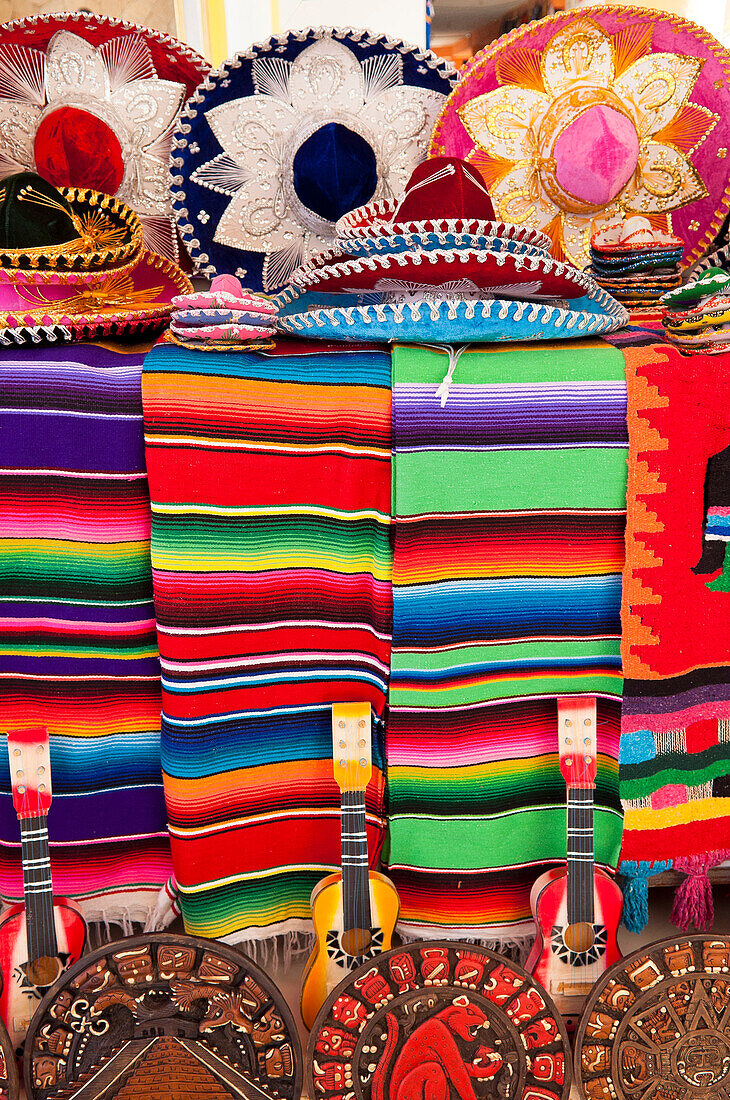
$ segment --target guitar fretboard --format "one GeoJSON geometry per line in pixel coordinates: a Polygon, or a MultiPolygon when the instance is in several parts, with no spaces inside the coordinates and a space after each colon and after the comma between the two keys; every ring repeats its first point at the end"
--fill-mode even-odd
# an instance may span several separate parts
{"type": "Polygon", "coordinates": [[[583,922],[594,923],[594,863],[593,788],[568,788],[567,797],[567,897],[568,921],[570,925],[583,922]]]}
{"type": "Polygon", "coordinates": [[[341,856],[343,887],[343,908],[344,930],[359,929],[370,929],[371,923],[366,826],[365,791],[343,791],[341,801],[341,856]]]}
{"type": "Polygon", "coordinates": [[[58,953],[53,904],[53,888],[46,816],[40,815],[20,819],[24,892],[26,915],[28,957],[31,962],[44,957],[55,957],[58,953]]]}

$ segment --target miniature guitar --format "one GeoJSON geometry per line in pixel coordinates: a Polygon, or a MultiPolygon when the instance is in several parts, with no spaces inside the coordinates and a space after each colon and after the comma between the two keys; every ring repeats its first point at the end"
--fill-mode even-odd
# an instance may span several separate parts
{"type": "Polygon", "coordinates": [[[365,789],[372,773],[370,704],[333,704],[332,715],[334,774],[341,792],[341,871],[325,878],[314,889],[311,900],[316,943],[306,968],[301,1001],[301,1014],[306,1027],[311,1030],[316,1016],[331,990],[353,970],[367,960],[389,949],[400,906],[398,894],[388,877],[368,869],[365,804],[365,789]]]}
{"type": "Polygon", "coordinates": [[[595,866],[593,825],[596,766],[596,699],[591,698],[562,698],[558,700],[559,755],[561,772],[567,784],[567,863],[540,876],[533,887],[530,900],[538,935],[525,967],[548,991],[565,1019],[569,1031],[577,1025],[577,1018],[592,987],[605,970],[622,957],[616,940],[623,904],[622,892],[610,875],[595,866]]]}
{"type": "Polygon", "coordinates": [[[0,968],[4,977],[4,987],[0,996],[0,1014],[6,1025],[15,1050],[21,1048],[33,1013],[48,988],[65,969],[80,958],[86,942],[86,923],[75,901],[53,897],[47,825],[47,815],[52,799],[49,740],[46,728],[10,731],[7,738],[14,807],[20,823],[24,890],[24,903],[11,906],[0,918],[0,968]]]}

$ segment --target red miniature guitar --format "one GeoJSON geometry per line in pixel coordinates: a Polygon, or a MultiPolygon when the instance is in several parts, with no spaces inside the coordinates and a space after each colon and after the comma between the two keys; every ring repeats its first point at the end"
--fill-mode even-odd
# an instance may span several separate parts
{"type": "Polygon", "coordinates": [[[0,968],[4,977],[4,985],[0,999],[0,1014],[6,1025],[16,1051],[21,1048],[33,1013],[48,988],[65,969],[80,958],[86,942],[86,923],[77,904],[72,900],[53,897],[47,825],[47,815],[52,799],[49,739],[46,728],[10,731],[7,738],[14,806],[20,823],[25,904],[12,905],[0,919],[0,968]]]}
{"type": "Polygon", "coordinates": [[[594,866],[593,804],[596,772],[596,699],[562,698],[558,701],[559,755],[561,772],[567,784],[567,863],[542,875],[533,886],[530,901],[538,935],[525,967],[548,991],[565,1020],[569,1031],[577,1025],[577,1018],[594,984],[607,968],[622,957],[617,942],[617,933],[622,913],[623,900],[621,890],[610,875],[594,866]]]}

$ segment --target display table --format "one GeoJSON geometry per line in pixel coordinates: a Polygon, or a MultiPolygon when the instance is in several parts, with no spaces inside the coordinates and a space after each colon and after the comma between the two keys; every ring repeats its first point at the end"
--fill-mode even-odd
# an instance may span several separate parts
{"type": "MultiPolygon", "coordinates": [[[[3,644],[0,653],[0,726],[3,730],[45,725],[51,735],[53,802],[48,818],[55,893],[79,898],[88,919],[120,922],[162,920],[157,896],[172,873],[160,771],[159,738],[160,685],[149,557],[149,502],[144,464],[140,380],[145,348],[88,345],[8,351],[0,353],[2,395],[0,593],[3,644]]],[[[10,798],[7,752],[0,752],[0,894],[4,901],[23,900],[19,827],[10,798]]]]}

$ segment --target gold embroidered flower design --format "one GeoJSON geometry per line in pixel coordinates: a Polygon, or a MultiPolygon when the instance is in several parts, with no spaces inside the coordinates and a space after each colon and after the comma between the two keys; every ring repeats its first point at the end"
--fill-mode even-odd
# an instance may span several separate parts
{"type": "Polygon", "coordinates": [[[496,72],[502,86],[469,101],[459,109],[459,117],[477,147],[468,157],[485,177],[499,219],[530,226],[550,234],[557,257],[566,257],[581,269],[588,264],[590,237],[605,224],[632,213],[644,214],[656,227],[671,231],[671,212],[706,196],[707,190],[690,158],[719,120],[710,110],[689,101],[704,61],[691,56],[651,52],[652,26],[632,25],[611,36],[587,16],[556,32],[542,51],[519,47],[499,59],[496,72]]]}

